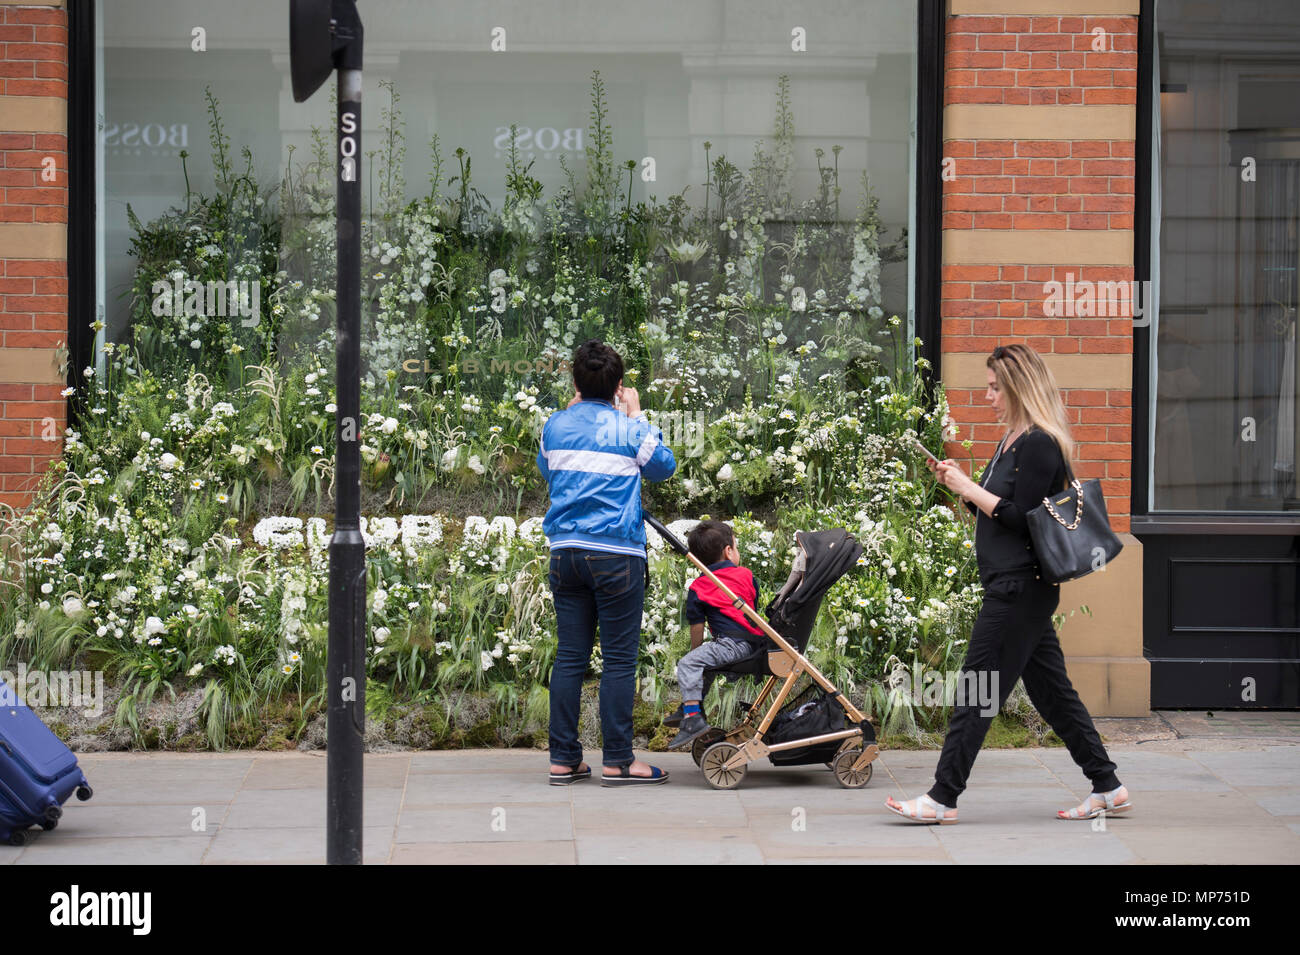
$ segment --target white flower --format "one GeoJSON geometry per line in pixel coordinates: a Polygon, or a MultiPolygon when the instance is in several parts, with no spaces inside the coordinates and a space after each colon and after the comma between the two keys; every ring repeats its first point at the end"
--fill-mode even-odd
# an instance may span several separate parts
{"type": "Polygon", "coordinates": [[[201,663],[197,663],[187,671],[187,676],[192,677],[196,676],[202,672],[204,665],[201,663]]]}
{"type": "Polygon", "coordinates": [[[478,455],[472,455],[466,465],[472,470],[479,475],[484,475],[486,469],[481,462],[478,455]]]}
{"type": "Polygon", "coordinates": [[[677,245],[668,248],[670,257],[679,262],[689,264],[698,261],[708,250],[708,243],[692,243],[688,241],[683,241],[677,245]]]}
{"type": "Polygon", "coordinates": [[[42,584],[40,589],[43,594],[51,594],[54,588],[52,583],[48,582],[42,584]]]}
{"type": "Polygon", "coordinates": [[[180,464],[179,458],[169,452],[162,454],[159,459],[159,466],[164,470],[169,471],[177,469],[180,464]]]}
{"type": "Polygon", "coordinates": [[[380,627],[375,630],[374,639],[376,643],[382,645],[387,640],[391,633],[390,629],[386,627],[380,627]]]}
{"type": "Polygon", "coordinates": [[[73,616],[82,612],[84,608],[81,600],[76,597],[69,597],[64,600],[62,607],[64,614],[68,616],[73,616]]]}
{"type": "Polygon", "coordinates": [[[494,660],[493,655],[487,651],[481,651],[480,658],[481,670],[486,671],[492,667],[494,660]]]}
{"type": "Polygon", "coordinates": [[[734,476],[730,463],[722,465],[724,466],[716,473],[717,480],[724,482],[733,480],[734,476]]]}
{"type": "Polygon", "coordinates": [[[165,632],[165,627],[161,619],[156,616],[149,616],[146,621],[144,635],[147,637],[151,635],[165,632]]]}

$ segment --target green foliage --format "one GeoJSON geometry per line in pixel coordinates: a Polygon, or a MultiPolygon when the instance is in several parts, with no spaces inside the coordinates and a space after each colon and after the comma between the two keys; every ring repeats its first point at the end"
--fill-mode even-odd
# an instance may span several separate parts
{"type": "MultiPolygon", "coordinates": [[[[584,185],[566,165],[567,186],[549,197],[512,137],[500,210],[475,185],[470,154],[458,147],[446,165],[435,135],[428,194],[405,199],[405,125],[392,83],[370,169],[371,217],[363,224],[362,448],[365,511],[375,528],[368,563],[368,705],[378,717],[409,720],[446,745],[505,741],[494,727],[544,725],[556,633],[537,518],[546,492],[535,464],[540,425],[573,394],[566,362],[578,342],[599,335],[624,355],[626,377],[673,448],[680,467],[671,481],[645,487],[645,508],[662,517],[731,516],[748,562],[769,595],[786,577],[795,529],[846,526],[864,542],[864,565],[830,592],[814,637],[814,661],[896,725],[916,716],[887,685],[898,665],[955,665],[979,599],[967,525],[956,516],[912,449],[915,434],[933,449],[954,437],[942,392],[927,401],[914,345],[883,295],[881,269],[902,257],[904,236],[886,244],[877,200],[864,178],[856,219],[840,222],[839,148],[815,150],[819,187],[805,202],[794,197],[794,110],[790,78],[777,79],[773,147],[758,142],[748,173],[704,142],[704,202],[635,200],[636,160],[617,161],[605,82],[593,72],[584,185]],[[438,513],[442,539],[410,547],[385,518],[438,513]]],[[[214,182],[148,224],[128,209],[135,265],[128,340],[107,343],[104,374],[86,371],[61,461],[29,510],[9,521],[0,584],[0,659],[54,666],[91,654],[127,687],[115,718],[140,736],[142,711],[159,695],[199,685],[205,744],[218,748],[261,738],[254,727],[272,701],[295,701],[294,735],[324,699],[327,522],[334,491],[334,170],[329,136],[314,128],[310,162],[286,165],[277,193],[262,193],[247,149],[239,172],[215,97],[207,93],[214,182]],[[258,322],[204,312],[190,292],[228,281],[253,283],[262,303],[258,322]]],[[[679,608],[686,566],[656,550],[638,681],[647,720],[676,701],[675,662],[688,646],[679,608]]],[[[718,688],[711,702],[725,717],[751,691],[745,683],[718,688]]]]}

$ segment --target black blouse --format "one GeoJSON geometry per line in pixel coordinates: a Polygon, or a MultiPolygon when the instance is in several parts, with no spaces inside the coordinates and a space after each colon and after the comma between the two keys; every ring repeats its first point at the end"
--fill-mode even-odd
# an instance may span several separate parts
{"type": "Polygon", "coordinates": [[[1028,512],[1041,505],[1043,498],[1067,487],[1067,472],[1063,456],[1054,438],[1040,430],[1030,429],[997,456],[981,481],[981,486],[1001,498],[990,518],[969,501],[965,504],[977,517],[975,547],[981,582],[986,591],[991,583],[1003,579],[1036,577],[1040,573],[1036,557],[1033,551],[1026,518],[1028,512]]]}

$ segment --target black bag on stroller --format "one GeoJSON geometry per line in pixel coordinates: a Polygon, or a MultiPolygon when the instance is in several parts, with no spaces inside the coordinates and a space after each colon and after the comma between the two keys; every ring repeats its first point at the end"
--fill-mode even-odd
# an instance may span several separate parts
{"type": "MultiPolygon", "coordinates": [[[[812,684],[777,713],[764,736],[764,741],[771,744],[790,742],[841,731],[846,728],[844,708],[837,699],[823,692],[816,684],[812,684]]],[[[843,740],[832,740],[803,747],[771,753],[769,758],[773,765],[804,765],[830,762],[843,744],[843,740]]]]}

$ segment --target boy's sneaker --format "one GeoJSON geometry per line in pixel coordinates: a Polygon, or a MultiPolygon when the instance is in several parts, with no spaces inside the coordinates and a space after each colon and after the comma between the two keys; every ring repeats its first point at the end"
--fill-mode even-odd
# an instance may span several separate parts
{"type": "Polygon", "coordinates": [[[680,704],[676,710],[671,714],[662,720],[663,724],[668,727],[679,727],[684,717],[684,706],[680,704]]]}
{"type": "Polygon", "coordinates": [[[683,718],[679,732],[668,745],[669,750],[680,749],[690,745],[695,740],[712,729],[710,725],[702,715],[691,715],[683,718]]]}

